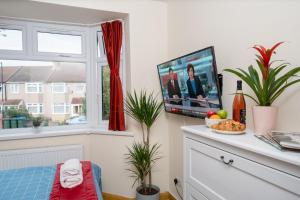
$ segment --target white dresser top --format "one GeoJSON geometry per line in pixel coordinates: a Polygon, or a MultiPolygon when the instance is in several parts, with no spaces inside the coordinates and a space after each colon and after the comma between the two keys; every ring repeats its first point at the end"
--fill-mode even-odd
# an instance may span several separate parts
{"type": "Polygon", "coordinates": [[[216,133],[211,130],[204,125],[197,125],[193,126],[184,126],[180,128],[187,132],[207,138],[223,143],[236,147],[257,153],[282,161],[299,166],[300,166],[300,152],[286,151],[281,151],[270,145],[260,140],[254,136],[252,131],[248,130],[247,129],[246,134],[240,135],[228,135],[216,133]]]}

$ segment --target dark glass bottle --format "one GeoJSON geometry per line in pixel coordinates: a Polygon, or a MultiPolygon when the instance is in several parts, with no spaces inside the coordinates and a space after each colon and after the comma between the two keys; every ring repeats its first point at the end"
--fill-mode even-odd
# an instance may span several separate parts
{"type": "Polygon", "coordinates": [[[242,90],[242,82],[243,81],[239,80],[237,82],[237,90],[234,98],[233,105],[233,117],[232,115],[233,120],[237,121],[241,123],[246,124],[246,105],[244,97],[242,90]]]}

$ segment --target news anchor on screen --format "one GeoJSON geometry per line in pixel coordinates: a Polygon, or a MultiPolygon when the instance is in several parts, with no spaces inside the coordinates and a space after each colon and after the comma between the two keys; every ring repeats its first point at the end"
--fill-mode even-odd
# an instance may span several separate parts
{"type": "Polygon", "coordinates": [[[191,101],[190,105],[194,107],[197,107],[201,105],[197,102],[196,101],[199,100],[203,100],[205,97],[205,93],[204,93],[200,79],[196,76],[195,75],[194,67],[193,64],[188,64],[187,67],[188,79],[186,82],[188,89],[188,94],[190,98],[195,99],[195,101],[191,101]]]}
{"type": "Polygon", "coordinates": [[[182,101],[180,100],[179,99],[181,98],[181,93],[180,88],[178,82],[179,81],[175,79],[175,75],[172,68],[169,68],[169,79],[167,83],[167,87],[168,93],[169,98],[173,99],[175,100],[176,101],[170,101],[171,104],[182,105],[182,101]],[[174,99],[178,99],[179,100],[176,100],[174,99]]]}

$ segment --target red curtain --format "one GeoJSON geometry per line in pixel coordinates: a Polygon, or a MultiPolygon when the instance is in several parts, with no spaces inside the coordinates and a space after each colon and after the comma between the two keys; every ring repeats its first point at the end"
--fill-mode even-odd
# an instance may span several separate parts
{"type": "Polygon", "coordinates": [[[122,22],[117,20],[118,21],[108,22],[101,24],[103,34],[106,53],[107,58],[110,69],[110,105],[109,126],[109,130],[115,130],[121,131],[125,130],[124,111],[123,104],[123,98],[122,85],[121,80],[119,75],[120,63],[120,58],[122,42],[122,22]]]}

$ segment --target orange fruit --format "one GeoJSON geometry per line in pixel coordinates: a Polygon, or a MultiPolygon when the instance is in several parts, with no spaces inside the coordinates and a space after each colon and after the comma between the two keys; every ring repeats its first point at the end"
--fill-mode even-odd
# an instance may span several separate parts
{"type": "Polygon", "coordinates": [[[212,115],[209,119],[221,119],[221,117],[219,115],[215,114],[216,115],[212,115]]]}

